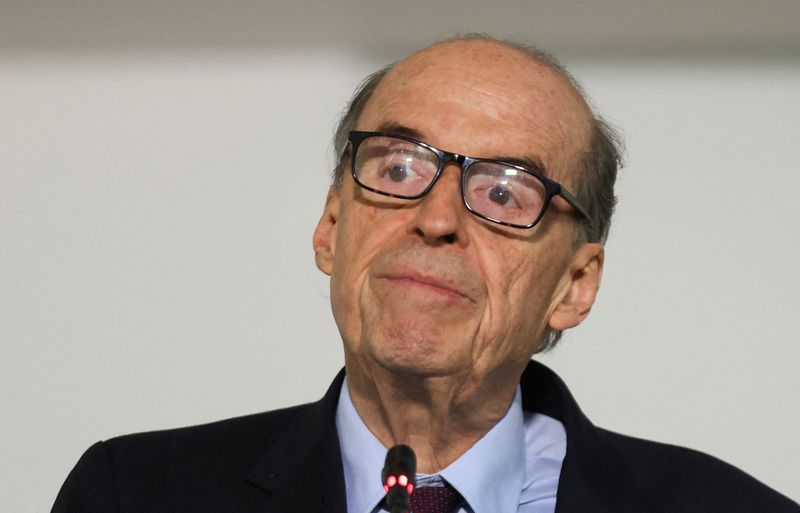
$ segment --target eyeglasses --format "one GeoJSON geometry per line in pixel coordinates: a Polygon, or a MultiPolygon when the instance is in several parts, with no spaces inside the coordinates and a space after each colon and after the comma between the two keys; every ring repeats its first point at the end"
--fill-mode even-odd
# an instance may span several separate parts
{"type": "Polygon", "coordinates": [[[430,191],[440,176],[445,165],[452,160],[461,166],[461,187],[462,199],[468,211],[483,219],[503,225],[519,228],[531,228],[539,222],[554,196],[560,196],[588,221],[590,217],[585,209],[571,193],[558,183],[543,176],[539,169],[496,160],[475,158],[441,150],[420,141],[408,137],[380,132],[351,131],[348,137],[351,147],[352,176],[357,184],[367,190],[387,196],[411,200],[420,198],[430,191]]]}

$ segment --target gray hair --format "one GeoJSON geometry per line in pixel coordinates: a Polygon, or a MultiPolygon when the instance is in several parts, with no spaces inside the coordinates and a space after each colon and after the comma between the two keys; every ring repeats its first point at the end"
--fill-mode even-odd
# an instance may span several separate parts
{"type": "MultiPolygon", "coordinates": [[[[580,155],[576,171],[576,196],[589,214],[591,220],[577,225],[575,245],[585,242],[597,242],[604,243],[607,239],[614,209],[617,199],[613,191],[618,171],[623,165],[623,142],[618,132],[596,113],[592,111],[592,124],[588,147],[580,155]]],[[[341,185],[346,162],[349,132],[353,130],[366,105],[383,79],[398,63],[394,62],[364,78],[340,118],[333,140],[336,161],[331,180],[336,187],[341,185]]],[[[498,42],[520,51],[553,70],[566,79],[586,101],[586,96],[581,86],[569,72],[552,56],[531,45],[525,45],[495,38],[482,34],[470,34],[465,36],[458,36],[435,43],[441,44],[459,40],[480,40],[498,42]]],[[[552,349],[561,337],[561,331],[549,331],[537,349],[537,353],[552,349]]]]}

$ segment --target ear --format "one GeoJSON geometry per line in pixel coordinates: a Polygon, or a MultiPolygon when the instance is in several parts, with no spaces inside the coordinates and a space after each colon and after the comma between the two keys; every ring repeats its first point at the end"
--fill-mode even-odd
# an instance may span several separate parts
{"type": "Polygon", "coordinates": [[[604,258],[604,246],[599,243],[585,243],[577,250],[570,265],[566,271],[560,289],[561,299],[549,317],[548,324],[550,329],[559,331],[574,327],[581,323],[588,315],[594,303],[600,284],[602,274],[604,258]]]}
{"type": "Polygon", "coordinates": [[[335,249],[337,224],[339,213],[339,188],[332,184],[328,192],[324,209],[313,236],[313,246],[315,253],[315,259],[317,267],[324,273],[330,276],[332,271],[335,249]]]}

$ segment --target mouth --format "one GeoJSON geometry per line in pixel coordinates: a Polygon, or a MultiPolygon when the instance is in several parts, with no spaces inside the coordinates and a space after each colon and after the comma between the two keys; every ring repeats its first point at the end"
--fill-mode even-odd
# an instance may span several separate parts
{"type": "Polygon", "coordinates": [[[471,300],[468,296],[461,292],[457,286],[447,279],[440,277],[409,270],[389,272],[379,277],[393,285],[410,289],[415,289],[421,292],[439,296],[443,299],[454,302],[458,301],[471,300]]]}

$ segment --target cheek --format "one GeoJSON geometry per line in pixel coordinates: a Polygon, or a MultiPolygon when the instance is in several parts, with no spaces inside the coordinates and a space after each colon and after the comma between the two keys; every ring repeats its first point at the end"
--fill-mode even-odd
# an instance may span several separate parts
{"type": "Polygon", "coordinates": [[[364,205],[354,204],[349,208],[343,209],[340,215],[337,233],[337,242],[333,265],[333,273],[338,274],[344,282],[345,276],[351,280],[363,276],[375,255],[396,233],[396,221],[386,212],[380,212],[374,207],[364,205]]]}
{"type": "Polygon", "coordinates": [[[354,214],[351,209],[342,209],[339,216],[336,235],[336,248],[334,256],[330,282],[331,304],[335,321],[345,341],[354,339],[354,334],[358,332],[359,326],[357,303],[357,290],[360,285],[359,275],[363,275],[363,264],[360,258],[364,241],[354,236],[363,229],[359,222],[365,218],[354,214]]]}
{"type": "Polygon", "coordinates": [[[390,216],[381,215],[372,207],[354,204],[349,208],[341,209],[337,231],[337,239],[330,284],[332,309],[336,323],[346,343],[355,343],[360,337],[364,314],[361,307],[370,265],[376,254],[396,235],[396,227],[390,216]]]}
{"type": "Polygon", "coordinates": [[[555,292],[558,281],[554,267],[555,262],[545,254],[537,254],[528,243],[521,247],[506,247],[504,251],[496,251],[497,245],[480,253],[484,256],[480,264],[486,278],[487,299],[481,327],[479,349],[484,353],[484,357],[495,358],[501,355],[515,354],[526,360],[536,347],[546,325],[546,315],[555,292]]]}

